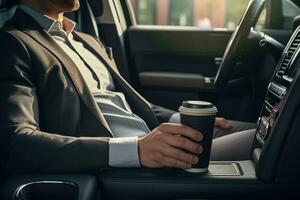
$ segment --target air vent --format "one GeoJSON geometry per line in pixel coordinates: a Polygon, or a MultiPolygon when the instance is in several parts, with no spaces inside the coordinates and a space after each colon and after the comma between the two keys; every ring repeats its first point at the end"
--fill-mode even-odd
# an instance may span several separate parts
{"type": "Polygon", "coordinates": [[[289,47],[287,51],[285,52],[284,57],[282,61],[281,66],[277,73],[278,76],[281,77],[287,74],[289,66],[290,66],[292,59],[294,56],[300,44],[300,32],[298,29],[298,31],[292,42],[289,47]]]}

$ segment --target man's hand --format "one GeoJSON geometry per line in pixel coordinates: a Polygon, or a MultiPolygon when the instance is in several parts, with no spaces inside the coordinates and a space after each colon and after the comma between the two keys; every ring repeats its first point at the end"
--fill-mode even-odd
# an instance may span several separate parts
{"type": "Polygon", "coordinates": [[[191,165],[198,163],[199,159],[195,154],[199,154],[202,153],[203,149],[201,145],[196,143],[195,141],[199,142],[203,139],[203,135],[199,132],[193,129],[183,125],[177,124],[166,123],[161,125],[145,136],[140,138],[138,142],[139,150],[140,162],[142,166],[153,168],[164,167],[172,167],[185,169],[193,167],[191,165]],[[188,153],[182,150],[184,149],[193,153],[188,153]]]}
{"type": "Polygon", "coordinates": [[[215,122],[215,126],[225,129],[226,129],[226,130],[231,128],[232,127],[229,123],[225,118],[216,118],[215,122]]]}

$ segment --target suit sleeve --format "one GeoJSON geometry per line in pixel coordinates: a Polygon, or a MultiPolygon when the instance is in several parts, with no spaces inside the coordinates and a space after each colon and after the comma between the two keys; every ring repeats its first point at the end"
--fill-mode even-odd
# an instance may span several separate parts
{"type": "Polygon", "coordinates": [[[6,171],[13,173],[28,173],[33,172],[37,173],[86,172],[94,171],[97,169],[108,166],[109,148],[109,138],[79,137],[72,137],[64,136],[54,133],[43,132],[39,126],[39,109],[37,91],[36,92],[34,70],[29,52],[21,41],[11,34],[7,32],[0,32],[0,155],[0,166],[6,171]]]}
{"type": "Polygon", "coordinates": [[[175,111],[161,106],[160,106],[153,104],[151,104],[152,109],[154,112],[157,118],[160,123],[166,123],[170,122],[171,117],[178,112],[175,111]]]}

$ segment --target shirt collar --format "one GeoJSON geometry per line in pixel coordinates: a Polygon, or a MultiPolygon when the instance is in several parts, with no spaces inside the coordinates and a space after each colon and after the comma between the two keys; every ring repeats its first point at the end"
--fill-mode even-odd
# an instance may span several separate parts
{"type": "Polygon", "coordinates": [[[37,23],[50,34],[53,32],[57,32],[57,31],[66,33],[67,34],[72,33],[76,26],[76,23],[66,17],[64,17],[62,24],[61,22],[39,12],[26,5],[22,4],[18,7],[34,18],[37,23]]]}

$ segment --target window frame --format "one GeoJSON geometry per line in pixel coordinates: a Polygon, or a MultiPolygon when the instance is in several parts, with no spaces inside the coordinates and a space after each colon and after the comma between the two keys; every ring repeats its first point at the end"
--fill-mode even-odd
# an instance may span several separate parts
{"type": "MultiPolygon", "coordinates": [[[[281,30],[282,28],[283,21],[282,4],[282,0],[266,0],[266,20],[265,24],[263,28],[266,29],[281,30]],[[279,16],[278,13],[282,13],[279,16]]],[[[137,23],[136,18],[136,14],[131,3],[131,0],[126,0],[124,1],[120,1],[122,5],[126,18],[126,20],[128,27],[133,26],[139,25],[140,26],[150,26],[148,25],[142,25],[137,23]]],[[[150,25],[153,26],[160,26],[158,25],[150,25]]],[[[165,25],[168,26],[172,26],[170,25],[165,25]]]]}
{"type": "Polygon", "coordinates": [[[300,7],[300,2],[296,0],[291,0],[291,2],[292,2],[299,7],[300,7]]]}

